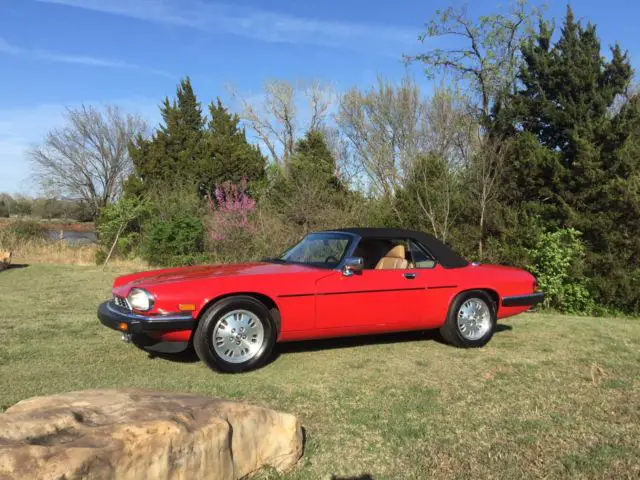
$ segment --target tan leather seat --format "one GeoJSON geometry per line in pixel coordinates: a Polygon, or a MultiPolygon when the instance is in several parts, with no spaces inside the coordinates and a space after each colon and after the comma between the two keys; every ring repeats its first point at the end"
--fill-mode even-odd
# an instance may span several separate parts
{"type": "Polygon", "coordinates": [[[376,269],[408,269],[408,261],[406,260],[405,249],[404,245],[397,245],[390,250],[380,259],[375,268],[376,269]]]}

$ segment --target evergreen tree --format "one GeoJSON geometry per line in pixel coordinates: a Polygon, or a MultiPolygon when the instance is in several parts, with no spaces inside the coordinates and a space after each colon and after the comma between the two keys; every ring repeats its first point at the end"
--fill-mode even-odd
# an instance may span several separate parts
{"type": "Polygon", "coordinates": [[[331,207],[339,207],[346,197],[340,193],[347,193],[336,175],[336,161],[327,145],[324,135],[320,132],[311,130],[295,144],[293,153],[288,162],[286,172],[281,166],[277,168],[270,193],[274,207],[290,221],[309,229],[321,224],[327,210],[331,207]]]}
{"type": "Polygon", "coordinates": [[[210,192],[215,186],[227,181],[238,182],[243,179],[250,180],[257,180],[263,177],[265,166],[265,159],[258,148],[248,143],[245,130],[239,126],[240,120],[236,114],[230,114],[218,98],[216,103],[212,102],[209,107],[210,117],[206,134],[205,151],[199,165],[200,183],[202,189],[210,192]]]}
{"type": "Polygon", "coordinates": [[[129,147],[135,170],[135,175],[129,179],[126,189],[128,194],[139,194],[145,192],[154,184],[171,184],[178,179],[182,182],[197,181],[199,164],[203,154],[203,140],[205,120],[200,107],[188,77],[179,82],[175,100],[165,99],[161,107],[161,115],[164,123],[149,140],[139,136],[129,147]]]}
{"type": "Polygon", "coordinates": [[[129,179],[126,189],[128,194],[142,194],[157,185],[164,187],[176,184],[193,184],[201,195],[209,194],[218,184],[228,181],[238,182],[243,178],[250,180],[260,179],[264,173],[265,160],[258,148],[247,142],[245,130],[239,127],[240,120],[237,115],[229,113],[219,99],[209,107],[211,117],[209,121],[203,113],[188,77],[178,85],[175,99],[166,98],[161,107],[163,123],[150,139],[139,138],[129,147],[135,168],[135,174],[129,179]]]}
{"type": "Polygon", "coordinates": [[[295,177],[302,177],[311,175],[324,183],[330,188],[335,188],[339,186],[339,182],[336,176],[337,165],[334,157],[327,144],[324,136],[322,132],[311,130],[301,139],[296,144],[294,150],[294,154],[289,163],[288,167],[290,176],[295,177]]]}
{"type": "MultiPolygon", "coordinates": [[[[611,49],[611,60],[606,60],[600,54],[600,45],[595,26],[589,23],[585,26],[575,21],[572,9],[568,7],[560,38],[554,46],[551,42],[552,30],[547,23],[541,23],[537,37],[522,47],[524,64],[520,72],[521,90],[514,96],[510,109],[515,140],[512,160],[505,170],[505,194],[510,204],[538,217],[543,228],[570,227],[581,231],[588,248],[586,273],[593,278],[592,288],[600,301],[611,306],[625,304],[628,310],[635,300],[611,295],[609,291],[621,287],[612,283],[612,274],[624,265],[633,271],[638,265],[627,265],[631,258],[638,258],[639,250],[624,239],[638,236],[637,216],[631,215],[632,207],[621,205],[619,191],[624,190],[630,174],[639,170],[638,158],[627,155],[634,127],[639,119],[638,110],[629,105],[615,113],[613,107],[615,100],[627,90],[633,73],[626,53],[617,45],[611,49]]],[[[630,282],[628,274],[624,281],[630,282]]]]}

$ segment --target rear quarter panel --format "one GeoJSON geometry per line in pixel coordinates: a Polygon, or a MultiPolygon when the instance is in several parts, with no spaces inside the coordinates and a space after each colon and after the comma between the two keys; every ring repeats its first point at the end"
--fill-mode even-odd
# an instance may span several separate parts
{"type": "Polygon", "coordinates": [[[489,265],[478,265],[470,264],[463,268],[447,269],[437,266],[427,275],[427,303],[428,313],[426,328],[439,328],[445,321],[450,307],[456,296],[466,291],[475,290],[486,290],[496,301],[498,318],[504,318],[524,312],[529,307],[502,307],[502,298],[509,296],[528,294],[533,292],[534,277],[524,270],[508,267],[489,265]]]}

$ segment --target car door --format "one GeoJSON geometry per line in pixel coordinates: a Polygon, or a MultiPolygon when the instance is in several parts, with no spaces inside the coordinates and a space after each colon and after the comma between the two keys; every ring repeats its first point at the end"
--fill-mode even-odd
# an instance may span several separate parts
{"type": "Polygon", "coordinates": [[[423,275],[416,269],[406,269],[388,270],[364,270],[358,274],[346,276],[341,271],[336,271],[318,281],[316,303],[316,326],[321,329],[362,328],[361,333],[367,333],[367,326],[372,331],[388,330],[388,331],[420,328],[425,319],[424,303],[425,285],[423,275]]]}

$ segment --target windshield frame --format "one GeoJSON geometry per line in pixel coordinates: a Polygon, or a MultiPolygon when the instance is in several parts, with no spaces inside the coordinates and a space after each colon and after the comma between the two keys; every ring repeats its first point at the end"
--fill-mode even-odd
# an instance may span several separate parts
{"type": "Polygon", "coordinates": [[[358,238],[358,236],[347,232],[324,231],[320,232],[311,232],[294,245],[289,248],[275,258],[267,259],[269,262],[305,266],[327,270],[334,270],[342,268],[342,266],[346,258],[351,254],[358,238]],[[348,242],[337,264],[326,265],[326,263],[318,262],[300,262],[282,259],[282,258],[310,237],[324,237],[330,239],[347,239],[348,242]]]}

